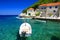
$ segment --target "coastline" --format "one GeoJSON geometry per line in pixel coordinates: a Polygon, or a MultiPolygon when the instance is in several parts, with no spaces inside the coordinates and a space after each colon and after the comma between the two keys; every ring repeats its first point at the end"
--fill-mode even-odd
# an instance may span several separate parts
{"type": "Polygon", "coordinates": [[[35,17],[31,19],[43,20],[45,20],[48,21],[46,20],[53,21],[60,21],[60,18],[56,18],[44,17],[35,17]]]}
{"type": "Polygon", "coordinates": [[[56,21],[60,21],[60,18],[56,17],[45,17],[33,16],[21,16],[19,17],[26,18],[30,18],[40,20],[45,20],[56,21]]]}

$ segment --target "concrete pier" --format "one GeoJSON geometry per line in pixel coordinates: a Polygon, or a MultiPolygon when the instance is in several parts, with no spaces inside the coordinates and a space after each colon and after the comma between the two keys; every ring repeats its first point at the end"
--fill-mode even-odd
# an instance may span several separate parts
{"type": "Polygon", "coordinates": [[[58,18],[57,16],[56,18],[50,17],[35,17],[31,19],[33,19],[43,20],[47,20],[56,21],[60,21],[60,17],[58,18]]]}

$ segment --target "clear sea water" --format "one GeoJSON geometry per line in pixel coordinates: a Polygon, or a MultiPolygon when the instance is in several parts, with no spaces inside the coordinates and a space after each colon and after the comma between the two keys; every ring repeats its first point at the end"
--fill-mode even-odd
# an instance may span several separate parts
{"type": "MultiPolygon", "coordinates": [[[[29,19],[25,22],[29,22],[27,23],[31,24],[32,28],[32,35],[29,37],[25,39],[22,40],[59,40],[60,36],[60,22],[53,21],[49,21],[37,20],[29,19]]],[[[12,16],[14,15],[10,16],[0,16],[0,40],[20,40],[18,33],[20,25],[25,21],[23,19],[19,19],[15,18],[18,16],[12,16]]]]}

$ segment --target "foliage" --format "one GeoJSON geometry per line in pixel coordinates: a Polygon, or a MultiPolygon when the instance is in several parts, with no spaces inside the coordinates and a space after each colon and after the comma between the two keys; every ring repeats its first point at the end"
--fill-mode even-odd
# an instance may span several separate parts
{"type": "Polygon", "coordinates": [[[50,17],[54,14],[51,13],[47,15],[51,16],[50,17]]]}
{"type": "Polygon", "coordinates": [[[37,11],[36,16],[39,16],[40,14],[40,12],[38,12],[37,11]]]}

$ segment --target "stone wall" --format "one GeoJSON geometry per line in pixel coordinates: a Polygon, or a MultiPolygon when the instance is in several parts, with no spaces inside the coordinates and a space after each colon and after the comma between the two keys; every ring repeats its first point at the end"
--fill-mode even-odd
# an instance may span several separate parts
{"type": "Polygon", "coordinates": [[[52,7],[47,7],[46,12],[47,17],[49,17],[48,13],[49,15],[50,13],[55,16],[56,16],[58,10],[58,6],[56,9],[55,6],[50,6],[52,7]]]}

